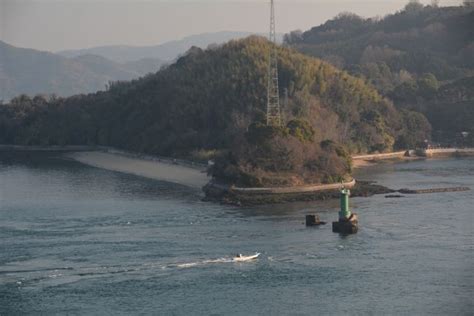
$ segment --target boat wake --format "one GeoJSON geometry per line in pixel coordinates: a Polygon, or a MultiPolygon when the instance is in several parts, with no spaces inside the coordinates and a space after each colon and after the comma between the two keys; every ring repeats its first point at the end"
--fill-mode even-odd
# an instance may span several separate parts
{"type": "Polygon", "coordinates": [[[109,277],[112,275],[118,275],[140,277],[143,275],[150,275],[150,271],[163,271],[152,273],[155,275],[175,269],[183,269],[216,264],[235,263],[242,263],[254,261],[260,255],[258,254],[248,256],[224,257],[193,262],[181,263],[160,263],[154,262],[138,264],[126,265],[94,266],[61,267],[55,268],[45,268],[41,267],[37,269],[19,269],[4,267],[0,267],[0,284],[13,283],[20,287],[31,285],[40,282],[44,285],[46,284],[54,286],[64,284],[75,282],[81,279],[92,278],[109,277]]]}
{"type": "Polygon", "coordinates": [[[235,257],[220,258],[216,259],[200,261],[198,262],[184,263],[176,264],[175,266],[179,268],[188,268],[210,264],[231,263],[236,263],[249,262],[254,260],[258,258],[260,254],[261,253],[256,253],[255,255],[245,256],[240,255],[235,257]]]}
{"type": "Polygon", "coordinates": [[[218,259],[206,260],[195,262],[186,263],[182,263],[174,265],[175,267],[182,268],[188,268],[210,264],[230,263],[234,262],[232,258],[220,258],[218,259]]]}

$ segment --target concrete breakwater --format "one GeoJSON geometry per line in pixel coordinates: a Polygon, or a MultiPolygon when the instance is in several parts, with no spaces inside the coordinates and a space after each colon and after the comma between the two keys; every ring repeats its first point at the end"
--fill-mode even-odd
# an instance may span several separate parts
{"type": "Polygon", "coordinates": [[[431,148],[427,149],[422,149],[399,151],[395,152],[374,154],[360,155],[356,155],[352,156],[352,161],[367,161],[395,159],[403,159],[407,157],[418,157],[422,158],[427,157],[458,156],[465,156],[474,155],[474,148],[431,148]]]}
{"type": "Polygon", "coordinates": [[[321,191],[334,190],[342,188],[353,188],[356,183],[356,179],[351,180],[346,182],[330,184],[321,184],[304,186],[286,187],[278,187],[264,188],[266,187],[258,188],[244,188],[232,186],[221,186],[221,188],[237,193],[252,194],[282,194],[297,193],[316,192],[321,191]]]}
{"type": "Polygon", "coordinates": [[[455,192],[459,192],[468,191],[471,189],[468,187],[452,187],[450,188],[442,188],[422,189],[414,189],[416,190],[408,189],[402,189],[398,190],[399,193],[406,194],[423,194],[436,193],[455,192]]]}
{"type": "Polygon", "coordinates": [[[211,182],[203,188],[206,195],[205,200],[210,201],[236,205],[251,205],[272,204],[290,202],[313,201],[339,198],[340,194],[340,189],[343,187],[351,189],[352,196],[366,197],[376,194],[384,194],[396,192],[394,190],[369,182],[361,181],[357,182],[353,179],[344,183],[326,184],[307,186],[290,187],[280,188],[238,188],[231,186],[211,182]]]}
{"type": "Polygon", "coordinates": [[[408,151],[400,151],[396,152],[386,153],[376,154],[358,155],[352,156],[353,161],[354,160],[370,160],[389,159],[402,158],[406,156],[407,152],[408,151]]]}
{"type": "Polygon", "coordinates": [[[434,148],[430,149],[427,149],[420,152],[421,155],[426,157],[445,156],[459,156],[470,155],[474,155],[474,148],[434,148]]]}

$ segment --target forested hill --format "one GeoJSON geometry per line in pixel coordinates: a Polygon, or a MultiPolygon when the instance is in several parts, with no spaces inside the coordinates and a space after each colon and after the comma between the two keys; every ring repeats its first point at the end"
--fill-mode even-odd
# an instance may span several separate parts
{"type": "Polygon", "coordinates": [[[264,38],[250,37],[244,40],[232,41],[220,47],[205,50],[193,48],[175,63],[155,74],[130,82],[119,82],[112,85],[108,91],[94,94],[47,100],[41,97],[31,98],[21,96],[0,107],[0,143],[54,145],[77,144],[92,144],[107,145],[136,151],[170,156],[207,158],[211,156],[231,154],[226,161],[233,166],[221,165],[220,173],[222,177],[238,178],[237,174],[295,173],[300,175],[316,173],[311,181],[329,181],[331,175],[343,175],[348,171],[347,152],[363,152],[391,150],[395,146],[404,147],[411,146],[429,136],[430,126],[422,115],[397,111],[390,102],[381,97],[374,88],[320,60],[305,56],[286,48],[279,48],[280,82],[283,100],[283,90],[288,88],[288,100],[283,107],[285,126],[279,129],[265,129],[266,90],[269,43],[264,38]],[[264,153],[258,151],[265,148],[264,153]]]}
{"type": "Polygon", "coordinates": [[[463,80],[461,85],[452,84],[453,81],[474,76],[474,6],[470,3],[457,7],[424,6],[412,0],[402,11],[389,15],[382,19],[365,19],[353,14],[342,14],[324,24],[304,32],[295,31],[285,36],[286,44],[306,54],[324,59],[358,77],[362,78],[373,85],[383,94],[394,100],[397,107],[423,111],[430,119],[437,131],[443,134],[452,134],[461,131],[474,131],[474,101],[460,98],[463,92],[453,93],[453,87],[465,87],[466,83],[473,89],[472,80],[463,80]],[[455,104],[457,106],[443,108],[443,118],[436,112],[442,105],[455,104]],[[451,99],[447,100],[443,90],[444,84],[449,86],[451,99]]]}
{"type": "Polygon", "coordinates": [[[307,54],[329,60],[338,66],[345,68],[356,74],[362,74],[368,78],[383,92],[392,90],[395,86],[412,77],[417,77],[430,72],[441,81],[456,79],[473,74],[474,68],[474,6],[446,7],[425,6],[415,3],[410,3],[401,11],[381,19],[365,19],[353,14],[342,14],[324,24],[303,33],[293,32],[285,36],[286,43],[307,54]]]}

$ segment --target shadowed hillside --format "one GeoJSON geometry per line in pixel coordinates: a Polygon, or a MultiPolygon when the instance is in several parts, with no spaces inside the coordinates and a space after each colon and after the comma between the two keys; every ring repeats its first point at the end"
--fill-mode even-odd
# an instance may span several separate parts
{"type": "MultiPolygon", "coordinates": [[[[76,57],[82,55],[90,55],[88,54],[98,55],[120,63],[132,62],[144,59],[158,59],[166,62],[170,62],[174,60],[179,56],[187,51],[190,47],[195,46],[203,49],[214,44],[219,45],[233,39],[237,39],[246,37],[253,34],[249,32],[237,32],[223,31],[221,32],[200,34],[188,36],[182,39],[167,42],[153,46],[132,46],[114,45],[75,50],[67,50],[58,52],[58,54],[67,57],[76,57]]],[[[282,35],[277,36],[281,39],[282,35]]]]}
{"type": "Polygon", "coordinates": [[[473,73],[474,69],[474,62],[472,57],[474,53],[474,7],[442,7],[424,6],[413,3],[406,6],[404,10],[381,19],[365,19],[350,13],[342,14],[322,25],[305,32],[293,32],[285,36],[286,43],[307,54],[327,60],[356,74],[365,76],[382,91],[390,91],[397,85],[411,76],[416,78],[426,73],[431,73],[441,81],[460,78],[473,73]]]}
{"type": "Polygon", "coordinates": [[[295,31],[285,36],[286,44],[306,54],[324,59],[346,70],[350,73],[365,80],[376,87],[380,92],[394,100],[397,107],[421,111],[429,118],[438,134],[448,134],[458,131],[473,131],[472,116],[465,117],[466,106],[474,107],[474,101],[466,98],[462,90],[468,85],[469,89],[473,90],[472,80],[461,80],[474,76],[474,6],[468,4],[458,7],[425,6],[412,1],[401,11],[381,19],[365,19],[352,14],[342,14],[324,24],[304,32],[295,31]],[[449,100],[443,91],[450,89],[449,100]],[[464,111],[458,109],[462,102],[464,111]],[[455,93],[456,86],[462,89],[455,93]],[[442,111],[444,120],[439,117],[442,111]],[[452,83],[457,80],[463,84],[452,83]],[[452,107],[448,104],[459,104],[452,107]]]}

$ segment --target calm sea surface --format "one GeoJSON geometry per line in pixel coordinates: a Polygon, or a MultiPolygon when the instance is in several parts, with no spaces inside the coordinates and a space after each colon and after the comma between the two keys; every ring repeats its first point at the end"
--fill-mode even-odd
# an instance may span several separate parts
{"type": "MultiPolygon", "coordinates": [[[[317,212],[327,222],[337,219],[338,201],[244,208],[238,208],[201,202],[201,193],[184,187],[84,166],[52,154],[0,154],[0,315],[31,314],[69,314],[244,315],[405,314],[473,315],[474,295],[474,191],[410,196],[400,199],[387,199],[382,196],[352,199],[353,208],[360,216],[360,233],[345,238],[331,232],[330,225],[308,230],[303,224],[305,214],[317,212]],[[247,263],[233,263],[228,259],[236,253],[251,254],[257,252],[263,253],[258,261],[247,263]]],[[[457,186],[469,186],[474,189],[474,159],[454,159],[421,161],[378,166],[358,172],[359,179],[375,180],[392,188],[423,188],[457,186]]]]}

